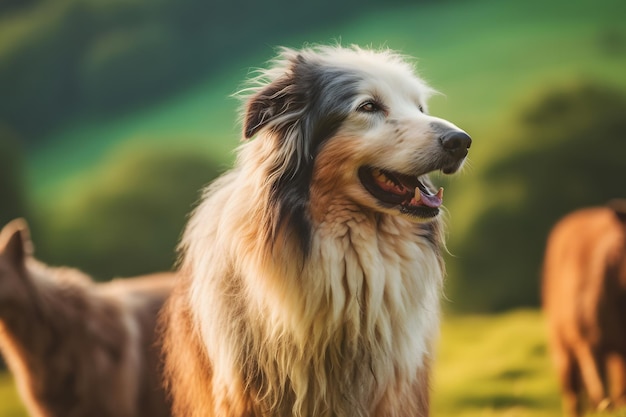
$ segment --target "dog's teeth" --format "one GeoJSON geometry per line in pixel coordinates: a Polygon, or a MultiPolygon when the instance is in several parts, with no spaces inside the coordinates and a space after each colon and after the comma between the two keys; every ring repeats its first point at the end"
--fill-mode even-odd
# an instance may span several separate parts
{"type": "Polygon", "coordinates": [[[416,202],[420,202],[421,200],[421,191],[418,186],[417,188],[416,186],[414,195],[414,199],[416,202]]]}
{"type": "Polygon", "coordinates": [[[436,197],[440,199],[441,201],[443,198],[443,194],[444,190],[443,187],[440,187],[436,195],[436,197]]]}
{"type": "Polygon", "coordinates": [[[384,183],[388,180],[384,173],[383,173],[378,169],[374,169],[372,172],[373,177],[379,181],[384,183]]]}

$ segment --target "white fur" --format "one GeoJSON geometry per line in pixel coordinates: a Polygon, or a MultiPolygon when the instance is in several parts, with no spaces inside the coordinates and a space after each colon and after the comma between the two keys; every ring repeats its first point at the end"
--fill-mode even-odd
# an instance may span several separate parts
{"type": "MultiPolygon", "coordinates": [[[[277,139],[269,128],[261,129],[257,138],[240,146],[236,167],[209,187],[190,221],[182,241],[183,257],[181,266],[191,279],[187,299],[212,367],[211,393],[217,404],[214,414],[241,400],[247,388],[241,374],[245,363],[254,363],[264,376],[257,396],[268,408],[279,407],[286,388],[295,399],[291,412],[293,416],[370,416],[381,401],[396,402],[398,411],[385,411],[388,416],[401,415],[402,401],[430,356],[439,325],[439,299],[444,272],[438,247],[421,235],[420,223],[391,209],[382,209],[358,181],[357,168],[365,163],[395,171],[413,172],[421,166],[428,166],[441,150],[432,122],[454,127],[451,123],[425,114],[426,101],[433,92],[401,57],[388,51],[370,51],[357,48],[320,48],[297,52],[284,49],[281,59],[257,78],[253,93],[284,75],[290,61],[300,54],[306,59],[353,72],[359,76],[359,94],[351,104],[353,111],[319,152],[313,174],[309,215],[312,229],[310,252],[304,256],[288,237],[283,236],[279,249],[268,248],[267,233],[259,233],[267,206],[269,188],[273,178],[267,176],[271,163],[281,151],[285,165],[289,155],[305,153],[309,150],[291,148],[301,142],[286,139],[284,147],[277,150],[277,139]],[[370,98],[385,104],[386,115],[357,112],[358,105],[370,98]]],[[[300,117],[289,112],[278,118],[300,117]]]]}

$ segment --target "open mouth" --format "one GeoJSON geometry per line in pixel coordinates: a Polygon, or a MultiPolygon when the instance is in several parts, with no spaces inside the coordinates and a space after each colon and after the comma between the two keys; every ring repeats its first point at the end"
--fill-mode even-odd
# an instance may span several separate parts
{"type": "Polygon", "coordinates": [[[418,177],[373,167],[363,166],[358,171],[359,178],[365,189],[382,204],[387,207],[397,207],[402,213],[418,217],[425,218],[435,217],[439,212],[439,208],[442,204],[443,192],[443,188],[440,188],[436,193],[431,191],[422,183],[418,177]]]}

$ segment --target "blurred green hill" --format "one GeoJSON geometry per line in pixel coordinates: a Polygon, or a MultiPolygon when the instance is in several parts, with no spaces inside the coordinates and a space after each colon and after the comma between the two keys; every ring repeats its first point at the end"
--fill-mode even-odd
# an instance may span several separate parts
{"type": "Polygon", "coordinates": [[[106,163],[89,177],[80,180],[80,192],[48,207],[48,220],[40,219],[37,225],[38,233],[42,237],[40,246],[36,238],[37,256],[43,259],[52,259],[57,265],[71,265],[92,273],[99,281],[113,277],[138,275],[152,271],[170,270],[176,261],[174,250],[187,219],[200,195],[200,190],[209,182],[218,175],[221,165],[204,154],[182,148],[171,149],[160,147],[147,149],[131,147],[121,149],[110,157],[115,163],[106,163]]]}
{"type": "Polygon", "coordinates": [[[464,128],[475,138],[466,170],[452,178],[435,175],[435,182],[445,185],[449,230],[447,305],[455,311],[492,311],[536,304],[543,241],[551,224],[561,215],[582,205],[601,204],[608,198],[624,196],[625,131],[620,123],[626,80],[626,29],[622,20],[626,10],[623,0],[475,1],[364,3],[311,3],[303,9],[279,1],[267,3],[178,1],[62,0],[51,2],[33,0],[27,3],[9,2],[0,7],[0,121],[20,142],[25,165],[12,167],[9,176],[16,179],[20,209],[30,217],[39,254],[46,262],[79,266],[100,278],[146,272],[168,266],[186,214],[197,197],[197,189],[230,164],[238,138],[237,101],[230,98],[253,69],[274,55],[274,45],[298,47],[308,42],[386,46],[416,57],[418,70],[442,95],[432,99],[431,112],[464,128]],[[190,167],[189,172],[160,170],[165,161],[140,154],[170,155],[167,164],[190,167]]]}
{"type": "MultiPolygon", "coordinates": [[[[234,59],[252,53],[260,45],[273,44],[286,35],[312,27],[320,23],[333,24],[373,9],[378,4],[370,0],[296,2],[281,0],[266,2],[243,0],[66,0],[44,1],[0,1],[0,89],[4,98],[0,102],[0,120],[10,125],[28,141],[35,142],[52,127],[64,125],[71,117],[90,115],[100,118],[113,114],[122,114],[145,103],[159,99],[206,76],[228,68],[234,59]]],[[[401,1],[386,2],[393,6],[401,1]]]]}

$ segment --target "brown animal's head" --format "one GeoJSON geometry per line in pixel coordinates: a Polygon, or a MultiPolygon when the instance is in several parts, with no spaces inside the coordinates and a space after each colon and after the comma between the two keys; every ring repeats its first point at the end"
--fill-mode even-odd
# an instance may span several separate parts
{"type": "Polygon", "coordinates": [[[608,202],[608,207],[612,209],[617,217],[624,225],[626,228],[626,199],[613,199],[608,202]]]}
{"type": "Polygon", "coordinates": [[[618,279],[622,286],[626,290],[626,199],[613,199],[607,204],[610,209],[612,209],[619,223],[622,227],[622,242],[620,248],[621,249],[618,262],[617,271],[618,279]]]}

